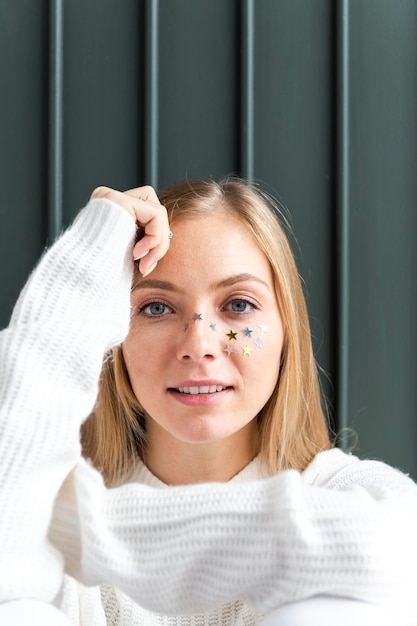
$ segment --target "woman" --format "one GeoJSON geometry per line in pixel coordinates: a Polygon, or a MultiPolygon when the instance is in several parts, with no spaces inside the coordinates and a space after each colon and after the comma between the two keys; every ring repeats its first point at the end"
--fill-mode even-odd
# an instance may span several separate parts
{"type": "Polygon", "coordinates": [[[17,304],[10,326],[2,338],[3,386],[1,472],[2,536],[7,538],[0,574],[1,601],[31,597],[53,602],[76,624],[195,623],[255,623],[276,607],[320,595],[354,599],[374,605],[404,624],[416,622],[415,583],[417,500],[415,483],[381,463],[362,462],[331,447],[321,406],[303,295],[288,242],[262,196],[239,181],[188,183],[157,196],[149,187],[124,193],[100,187],[73,226],[44,257],[17,304]],[[94,407],[82,431],[83,450],[112,489],[105,489],[99,473],[79,457],[78,428],[94,407]],[[129,292],[132,280],[132,248],[136,266],[133,275],[130,322],[129,292]],[[150,613],[141,607],[167,615],[193,615],[176,619],[150,613]],[[97,386],[103,357],[109,348],[104,364],[98,399],[97,386]],[[62,555],[67,575],[62,587],[62,555]],[[134,244],[137,222],[140,226],[138,241],[134,244]]]}
{"type": "Polygon", "coordinates": [[[322,408],[311,344],[308,318],[297,270],[285,234],[262,196],[241,182],[230,180],[219,185],[203,181],[179,185],[162,193],[159,198],[167,210],[174,237],[169,251],[146,281],[138,271],[133,284],[130,332],[123,344],[105,364],[101,393],[95,415],[84,427],[86,453],[103,472],[108,483],[113,485],[129,474],[139,456],[150,469],[159,462],[155,458],[162,450],[164,467],[156,474],[168,484],[185,484],[211,480],[226,481],[236,475],[260,452],[265,474],[271,475],[288,468],[303,470],[317,453],[331,446],[322,408]],[[172,429],[170,424],[159,425],[152,415],[161,414],[161,420],[171,419],[174,430],[185,419],[184,430],[195,424],[196,413],[213,418],[207,408],[218,407],[220,426],[236,430],[235,436],[226,431],[209,433],[207,438],[220,441],[217,448],[189,445],[187,439],[204,439],[201,433],[173,433],[169,441],[162,440],[172,429]],[[229,388],[214,394],[200,394],[195,397],[174,391],[191,377],[193,383],[218,383],[229,388]],[[184,475],[176,477],[178,465],[191,454],[195,455],[184,475]],[[224,413],[237,416],[240,422],[224,422],[224,413]],[[210,367],[201,366],[201,371],[192,365],[195,360],[210,363],[210,367]],[[212,467],[207,468],[203,454],[208,454],[212,467]],[[154,400],[167,404],[154,409],[154,400]],[[237,385],[224,384],[237,377],[237,385]],[[167,448],[174,458],[167,459],[167,448]],[[206,349],[207,356],[199,354],[206,349]]]}

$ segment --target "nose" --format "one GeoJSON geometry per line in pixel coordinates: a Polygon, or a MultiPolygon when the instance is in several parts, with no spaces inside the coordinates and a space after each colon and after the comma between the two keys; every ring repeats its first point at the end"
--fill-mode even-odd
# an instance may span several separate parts
{"type": "Polygon", "coordinates": [[[202,319],[197,314],[185,323],[180,331],[177,347],[177,358],[182,361],[190,360],[198,362],[204,359],[212,360],[218,356],[221,351],[220,341],[218,335],[218,333],[214,332],[215,326],[202,319]]]}

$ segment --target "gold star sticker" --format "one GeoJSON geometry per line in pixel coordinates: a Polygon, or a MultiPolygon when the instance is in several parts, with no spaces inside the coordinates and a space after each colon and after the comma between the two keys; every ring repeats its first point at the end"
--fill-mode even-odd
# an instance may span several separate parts
{"type": "Polygon", "coordinates": [[[228,340],[237,340],[237,332],[230,330],[230,332],[225,335],[230,339],[228,340]]]}
{"type": "Polygon", "coordinates": [[[243,355],[250,356],[251,354],[252,349],[251,348],[249,345],[245,345],[247,346],[242,346],[243,355]]]}

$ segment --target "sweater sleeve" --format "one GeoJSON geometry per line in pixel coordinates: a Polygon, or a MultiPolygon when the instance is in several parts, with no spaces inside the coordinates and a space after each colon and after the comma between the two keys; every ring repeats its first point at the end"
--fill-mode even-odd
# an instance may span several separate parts
{"type": "Polygon", "coordinates": [[[290,470],[269,479],[243,484],[207,484],[158,490],[132,483],[108,491],[99,476],[83,460],[64,484],[55,513],[53,534],[65,555],[69,573],[89,585],[110,581],[145,608],[170,615],[200,612],[237,597],[263,614],[283,604],[317,595],[342,596],[376,604],[391,612],[399,624],[415,624],[416,617],[417,509],[417,487],[408,477],[382,463],[362,461],[336,450],[323,454],[321,461],[325,478],[320,486],[308,484],[298,472],[290,470]]]}
{"type": "Polygon", "coordinates": [[[79,215],[73,225],[43,257],[28,281],[15,307],[10,324],[0,335],[0,535],[1,547],[0,570],[0,602],[16,598],[29,597],[50,601],[58,591],[62,580],[63,559],[46,538],[56,495],[65,478],[80,459],[79,427],[94,406],[104,352],[122,340],[128,331],[130,306],[130,289],[133,265],[131,250],[136,227],[134,221],[127,212],[106,200],[93,200],[79,215]]]}

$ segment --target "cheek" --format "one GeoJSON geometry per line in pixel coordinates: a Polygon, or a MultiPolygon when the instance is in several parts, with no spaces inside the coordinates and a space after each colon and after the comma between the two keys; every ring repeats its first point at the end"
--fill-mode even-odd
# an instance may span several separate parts
{"type": "Polygon", "coordinates": [[[137,334],[134,330],[130,330],[125,340],[122,345],[122,351],[125,361],[126,365],[129,369],[130,364],[135,360],[137,353],[140,348],[140,344],[137,340],[137,334]]]}
{"type": "Polygon", "coordinates": [[[123,344],[123,353],[128,355],[131,360],[136,360],[151,357],[158,347],[165,343],[161,336],[160,332],[149,330],[138,323],[138,320],[134,320],[127,336],[123,344]]]}
{"type": "Polygon", "coordinates": [[[148,410],[150,390],[153,390],[155,377],[154,373],[155,367],[153,363],[153,354],[148,354],[145,359],[146,348],[141,341],[140,347],[132,337],[128,336],[122,346],[122,350],[131,386],[134,394],[141,407],[147,412],[148,410]]]}
{"type": "Polygon", "coordinates": [[[136,396],[141,400],[139,396],[148,395],[155,390],[159,382],[163,381],[165,372],[166,372],[170,362],[173,349],[168,337],[161,336],[161,332],[144,332],[143,329],[133,329],[129,333],[126,339],[122,345],[122,350],[126,366],[131,384],[136,396]]]}
{"type": "Polygon", "coordinates": [[[155,350],[152,349],[152,346],[143,333],[141,335],[135,331],[131,331],[122,345],[122,351],[124,359],[131,383],[135,391],[140,383],[152,369],[152,363],[155,358],[155,350]]]}
{"type": "Polygon", "coordinates": [[[259,343],[262,342],[262,347],[256,348],[255,357],[253,360],[256,371],[256,376],[263,381],[263,387],[268,390],[268,394],[271,395],[276,385],[279,375],[281,363],[281,358],[283,343],[283,332],[281,326],[276,329],[268,330],[268,333],[263,335],[259,343]]]}
{"type": "Polygon", "coordinates": [[[225,352],[242,366],[249,371],[258,368],[260,374],[270,379],[271,376],[276,378],[279,371],[283,341],[283,332],[282,323],[274,319],[270,319],[260,320],[248,326],[241,328],[237,328],[229,333],[229,340],[225,335],[225,352]]]}

